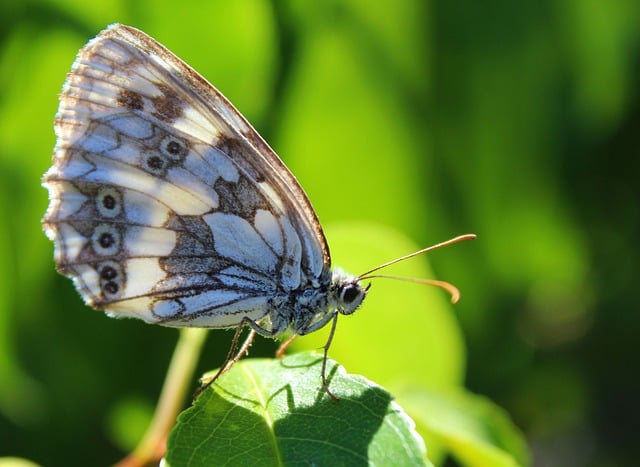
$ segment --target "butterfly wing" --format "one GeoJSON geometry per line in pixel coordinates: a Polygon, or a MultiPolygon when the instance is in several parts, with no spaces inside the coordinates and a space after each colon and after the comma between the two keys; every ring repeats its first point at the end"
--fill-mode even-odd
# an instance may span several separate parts
{"type": "Polygon", "coordinates": [[[44,222],[46,233],[54,240],[56,263],[62,273],[72,278],[88,304],[118,316],[134,316],[147,321],[179,326],[226,327],[236,325],[244,315],[256,320],[266,316],[271,299],[288,291],[328,280],[330,260],[327,244],[313,208],[294,176],[238,111],[211,84],[173,54],[141,31],[122,25],[112,25],[81,49],[64,86],[55,125],[57,140],[53,164],[43,179],[51,200],[44,222]]]}

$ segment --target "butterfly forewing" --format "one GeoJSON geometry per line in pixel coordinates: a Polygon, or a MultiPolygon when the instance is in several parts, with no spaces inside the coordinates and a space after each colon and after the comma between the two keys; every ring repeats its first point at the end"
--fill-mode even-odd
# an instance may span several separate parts
{"type": "Polygon", "coordinates": [[[268,312],[269,302],[276,294],[328,280],[330,258],[324,235],[307,197],[291,173],[240,113],[210,84],[186,64],[143,32],[116,24],[100,34],[79,52],[62,93],[55,126],[58,138],[52,167],[43,179],[52,199],[43,225],[55,243],[57,268],[72,278],[88,304],[124,316],[136,316],[147,321],[181,326],[226,327],[236,325],[244,315],[258,321],[268,312]]]}

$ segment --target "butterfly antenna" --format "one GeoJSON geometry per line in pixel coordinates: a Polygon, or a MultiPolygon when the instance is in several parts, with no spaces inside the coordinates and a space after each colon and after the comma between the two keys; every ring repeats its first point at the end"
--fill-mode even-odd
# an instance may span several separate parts
{"type": "Polygon", "coordinates": [[[416,283],[426,285],[432,285],[443,289],[450,294],[452,303],[456,303],[460,297],[460,293],[458,289],[450,283],[443,281],[428,279],[423,279],[389,275],[372,274],[375,272],[392,265],[439,248],[451,245],[462,241],[476,239],[476,234],[465,234],[431,246],[392,260],[382,264],[360,275],[357,279],[362,280],[376,278],[384,278],[393,279],[416,283]]]}
{"type": "Polygon", "coordinates": [[[392,265],[439,248],[447,246],[466,240],[471,240],[476,238],[476,234],[465,234],[431,246],[384,263],[358,276],[360,280],[370,278],[370,274],[377,271],[392,265]]]}
{"type": "Polygon", "coordinates": [[[390,275],[370,275],[365,277],[365,279],[380,278],[399,280],[409,282],[425,285],[435,286],[444,290],[450,294],[451,298],[451,303],[456,304],[460,298],[460,293],[457,287],[450,283],[445,281],[430,279],[424,279],[390,275]]]}

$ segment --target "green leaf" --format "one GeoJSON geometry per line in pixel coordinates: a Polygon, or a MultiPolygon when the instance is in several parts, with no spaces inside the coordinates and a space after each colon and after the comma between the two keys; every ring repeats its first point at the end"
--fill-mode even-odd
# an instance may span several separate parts
{"type": "Polygon", "coordinates": [[[204,465],[368,465],[427,465],[425,445],[414,429],[414,423],[394,401],[392,396],[382,388],[360,376],[348,375],[342,367],[332,360],[327,361],[327,373],[331,391],[341,399],[335,402],[321,389],[322,356],[310,352],[297,354],[281,359],[247,359],[240,361],[197,398],[193,406],[181,414],[168,440],[166,460],[171,466],[204,465]]]}
{"type": "Polygon", "coordinates": [[[467,466],[478,466],[505,467],[526,466],[530,464],[529,454],[524,437],[505,411],[484,397],[461,390],[444,392],[445,391],[406,390],[397,392],[398,398],[402,400],[405,408],[417,422],[420,432],[432,439],[440,441],[461,464],[467,466]]]}

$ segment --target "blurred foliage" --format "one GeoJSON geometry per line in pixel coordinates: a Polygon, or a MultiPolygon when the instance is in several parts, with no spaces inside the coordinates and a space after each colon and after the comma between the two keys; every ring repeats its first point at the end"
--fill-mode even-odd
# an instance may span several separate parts
{"type": "MultiPolygon", "coordinates": [[[[528,437],[536,465],[630,465],[635,463],[639,413],[636,340],[640,329],[638,272],[640,105],[640,4],[632,0],[488,1],[401,0],[396,2],[271,0],[84,2],[69,0],[0,2],[0,455],[22,456],[46,465],[100,465],[117,460],[136,443],[134,429],[127,440],[123,424],[142,427],[157,396],[177,335],[175,330],[108,318],[85,307],[68,280],[54,273],[51,245],[38,224],[48,202],[38,180],[50,164],[57,95],[78,49],[108,24],[116,21],[139,27],[169,47],[222,90],[270,142],[297,175],[313,202],[333,244],[333,260],[357,273],[390,258],[363,254],[348,244],[372,229],[391,232],[379,250],[407,253],[400,231],[424,246],[464,232],[478,233],[478,241],[449,248],[428,257],[436,277],[456,282],[464,295],[458,306],[422,316],[422,302],[416,303],[415,316],[404,319],[393,298],[415,293],[416,286],[376,281],[370,299],[386,301],[387,316],[368,316],[368,306],[339,324],[333,356],[352,373],[361,372],[379,383],[397,367],[427,384],[456,386],[466,374],[466,387],[502,405],[528,437]],[[371,354],[370,360],[348,361],[350,347],[371,354]],[[442,329],[447,330],[436,346],[429,340],[442,329]],[[404,340],[395,327],[417,334],[404,340]],[[411,374],[411,362],[420,361],[421,371],[411,374]]],[[[224,358],[231,332],[212,332],[199,370],[211,369],[224,358]]],[[[272,355],[274,343],[259,338],[251,355],[272,355]]],[[[424,259],[405,267],[425,267],[424,259]]]]}

